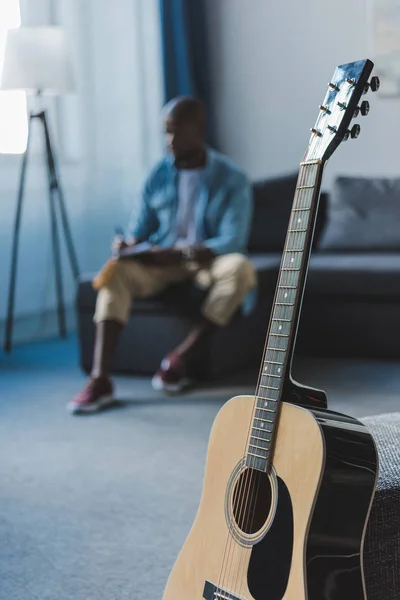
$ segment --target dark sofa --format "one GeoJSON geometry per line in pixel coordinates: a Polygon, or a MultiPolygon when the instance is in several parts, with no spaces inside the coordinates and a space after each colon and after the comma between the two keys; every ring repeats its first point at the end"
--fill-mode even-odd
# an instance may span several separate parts
{"type": "MultiPolygon", "coordinates": [[[[340,179],[332,199],[322,194],[297,344],[296,352],[317,355],[396,357],[400,355],[399,331],[400,327],[400,240],[397,247],[395,227],[385,236],[385,227],[390,228],[394,210],[400,215],[399,205],[394,204],[398,188],[386,190],[372,181],[367,185],[370,222],[365,217],[365,180],[340,179]],[[389,205],[387,219],[380,222],[382,236],[376,235],[374,210],[392,194],[393,200],[389,205]],[[370,245],[364,230],[369,227],[373,238],[370,245]],[[371,185],[377,193],[371,194],[371,185]]],[[[197,376],[211,378],[248,365],[256,365],[260,362],[296,181],[295,175],[254,183],[254,217],[248,251],[258,273],[259,285],[257,304],[253,313],[246,317],[239,312],[228,327],[219,330],[204,353],[197,376]]],[[[130,321],[123,334],[114,365],[114,372],[151,374],[157,369],[164,355],[183,339],[198,311],[203,293],[188,284],[172,287],[165,293],[151,300],[135,300],[130,321]]],[[[83,277],[78,289],[77,306],[81,366],[86,372],[91,369],[94,335],[93,316],[96,297],[91,285],[91,277],[83,277]]]]}

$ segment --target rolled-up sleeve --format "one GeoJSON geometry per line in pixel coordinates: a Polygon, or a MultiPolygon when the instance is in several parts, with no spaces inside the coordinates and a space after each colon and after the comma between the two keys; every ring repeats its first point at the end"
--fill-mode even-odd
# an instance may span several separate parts
{"type": "Polygon", "coordinates": [[[250,183],[244,175],[237,177],[227,192],[226,208],[219,225],[219,229],[217,235],[204,241],[204,245],[208,247],[217,255],[226,254],[236,252],[243,252],[246,250],[249,236],[253,210],[253,206],[251,187],[250,183]]]}

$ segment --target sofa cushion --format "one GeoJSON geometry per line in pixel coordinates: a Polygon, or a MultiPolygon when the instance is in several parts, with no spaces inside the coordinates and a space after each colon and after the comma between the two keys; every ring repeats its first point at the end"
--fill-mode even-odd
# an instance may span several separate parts
{"type": "Polygon", "coordinates": [[[400,179],[376,179],[341,177],[336,180],[328,203],[326,228],[322,234],[318,247],[325,251],[383,251],[400,250],[400,179]]]}
{"type": "Polygon", "coordinates": [[[369,429],[375,441],[379,457],[379,475],[374,499],[366,533],[364,557],[364,563],[366,586],[369,600],[395,600],[399,599],[400,579],[400,514],[399,510],[400,498],[400,412],[369,417],[361,419],[369,429]]]}
{"type": "MultiPolygon", "coordinates": [[[[248,247],[250,252],[281,252],[283,249],[289,222],[290,213],[293,202],[297,180],[297,174],[292,174],[287,176],[259,181],[253,184],[253,194],[254,208],[252,224],[248,247]]],[[[326,194],[321,194],[319,209],[314,238],[314,248],[318,241],[324,225],[327,199],[326,194]]]]}
{"type": "Polygon", "coordinates": [[[297,174],[292,174],[287,176],[259,181],[253,184],[253,194],[254,208],[252,225],[248,248],[250,252],[275,252],[283,249],[292,204],[297,180],[297,174]]]}
{"type": "Polygon", "coordinates": [[[336,254],[328,253],[315,253],[311,258],[306,290],[308,294],[320,294],[333,296],[353,296],[361,298],[374,297],[381,299],[387,298],[400,299],[400,255],[392,253],[369,253],[348,254],[340,253],[336,254]]]}

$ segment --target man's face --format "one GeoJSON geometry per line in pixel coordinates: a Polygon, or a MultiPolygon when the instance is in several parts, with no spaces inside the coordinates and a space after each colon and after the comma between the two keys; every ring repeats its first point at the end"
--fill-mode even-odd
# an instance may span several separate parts
{"type": "Polygon", "coordinates": [[[178,161],[188,159],[194,155],[198,154],[204,147],[204,140],[199,123],[171,115],[167,117],[165,124],[165,132],[167,149],[178,161]]]}

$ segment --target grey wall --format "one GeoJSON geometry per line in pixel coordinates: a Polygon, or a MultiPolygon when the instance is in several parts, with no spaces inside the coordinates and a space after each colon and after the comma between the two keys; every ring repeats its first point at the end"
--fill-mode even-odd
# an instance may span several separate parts
{"type": "MultiPolygon", "coordinates": [[[[318,0],[286,1],[246,0],[208,0],[209,21],[211,34],[211,52],[212,76],[220,146],[248,171],[251,177],[261,177],[296,170],[308,142],[310,128],[314,125],[319,107],[324,97],[327,83],[336,65],[372,56],[372,28],[369,0],[339,0],[329,3],[322,3],[318,0]]],[[[330,161],[324,182],[328,188],[335,174],[399,174],[399,155],[400,100],[380,100],[377,95],[370,94],[371,110],[369,118],[359,119],[362,129],[359,139],[342,145],[330,161]]]]}

